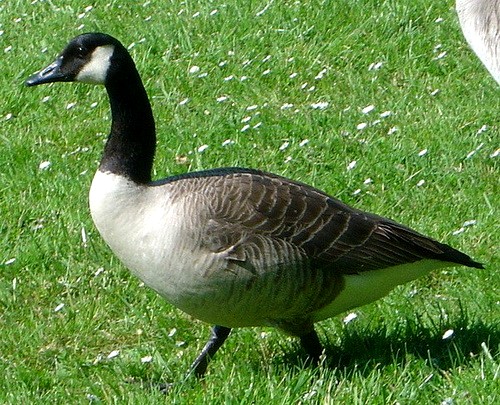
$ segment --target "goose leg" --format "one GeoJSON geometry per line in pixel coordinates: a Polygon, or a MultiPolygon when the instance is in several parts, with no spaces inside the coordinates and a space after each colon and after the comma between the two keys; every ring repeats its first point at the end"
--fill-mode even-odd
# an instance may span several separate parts
{"type": "Polygon", "coordinates": [[[317,334],[314,328],[312,331],[304,335],[300,335],[300,341],[301,345],[308,355],[311,361],[318,364],[321,355],[323,351],[323,348],[320,342],[317,334]]]}
{"type": "Polygon", "coordinates": [[[213,358],[215,354],[222,345],[229,335],[231,329],[223,326],[216,325],[212,328],[212,332],[210,337],[203,349],[191,366],[190,373],[188,374],[194,373],[197,378],[201,378],[205,374],[209,361],[213,358]]]}

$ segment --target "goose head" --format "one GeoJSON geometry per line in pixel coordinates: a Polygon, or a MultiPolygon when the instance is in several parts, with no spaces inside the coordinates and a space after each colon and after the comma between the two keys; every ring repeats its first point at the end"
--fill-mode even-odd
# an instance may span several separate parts
{"type": "Polygon", "coordinates": [[[141,79],[132,58],[124,46],[116,39],[109,35],[101,33],[86,33],[73,38],[59,55],[55,61],[26,80],[26,85],[32,86],[55,82],[79,82],[104,85],[107,91],[111,108],[112,124],[99,169],[122,175],[138,183],[146,183],[150,181],[156,142],[155,125],[150,103],[141,79]]]}
{"type": "Polygon", "coordinates": [[[120,64],[132,61],[128,53],[120,42],[114,38],[106,34],[98,33],[87,33],[78,36],[71,40],[54,62],[30,77],[26,81],[26,85],[31,86],[55,82],[79,82],[105,85],[112,79],[114,71],[120,68],[120,64]]]}

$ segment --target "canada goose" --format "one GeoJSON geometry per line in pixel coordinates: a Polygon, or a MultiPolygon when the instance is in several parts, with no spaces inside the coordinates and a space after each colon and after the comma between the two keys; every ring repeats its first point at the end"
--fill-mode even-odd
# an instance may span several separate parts
{"type": "Polygon", "coordinates": [[[87,33],[72,39],[54,63],[25,81],[28,86],[61,81],[103,84],[107,90],[111,107],[112,125],[99,168],[92,182],[89,199],[91,214],[97,228],[109,247],[131,271],[172,304],[196,318],[214,325],[212,335],[190,370],[202,377],[210,359],[224,342],[232,328],[250,326],[274,326],[291,335],[299,337],[303,348],[312,359],[318,359],[323,350],[312,324],[352,308],[369,303],[386,295],[396,286],[443,267],[458,265],[484,268],[464,253],[422,235],[391,220],[352,208],[308,185],[257,170],[237,168],[223,168],[180,175],[156,181],[151,179],[156,140],[154,120],[148,97],[131,56],[119,41],[104,33],[87,33]]]}
{"type": "Polygon", "coordinates": [[[496,81],[500,84],[500,0],[456,0],[456,8],[462,30],[465,37],[471,47],[496,81]]]}

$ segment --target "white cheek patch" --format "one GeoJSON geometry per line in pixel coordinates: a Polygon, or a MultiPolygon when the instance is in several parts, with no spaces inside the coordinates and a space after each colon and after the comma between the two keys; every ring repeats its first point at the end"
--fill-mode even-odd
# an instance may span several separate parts
{"type": "Polygon", "coordinates": [[[94,84],[105,84],[105,81],[108,70],[111,63],[110,59],[114,51],[114,45],[106,45],[104,46],[100,46],[95,49],[92,54],[89,61],[85,64],[76,77],[75,80],[79,82],[94,84]]]}

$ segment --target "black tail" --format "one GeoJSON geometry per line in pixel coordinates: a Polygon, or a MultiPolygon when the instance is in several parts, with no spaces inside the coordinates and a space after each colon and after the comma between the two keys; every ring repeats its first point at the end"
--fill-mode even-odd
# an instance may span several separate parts
{"type": "Polygon", "coordinates": [[[445,244],[437,242],[443,253],[437,255],[437,259],[450,262],[469,267],[481,269],[484,269],[484,264],[474,261],[471,257],[464,253],[445,244]]]}

